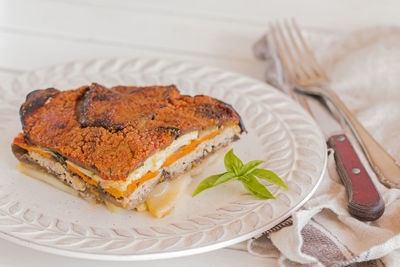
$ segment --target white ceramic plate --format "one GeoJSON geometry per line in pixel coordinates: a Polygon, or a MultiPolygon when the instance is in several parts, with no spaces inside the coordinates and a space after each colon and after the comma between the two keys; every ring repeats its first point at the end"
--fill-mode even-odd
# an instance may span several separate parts
{"type": "Polygon", "coordinates": [[[306,112],[290,99],[270,86],[249,78],[210,67],[201,67],[186,63],[147,59],[113,59],[65,64],[28,73],[0,86],[1,149],[0,170],[0,237],[33,248],[52,253],[75,257],[110,260],[139,260],[175,257],[209,251],[243,241],[267,230],[286,218],[311,197],[322,178],[326,163],[326,149],[324,140],[317,126],[306,112]],[[267,160],[264,166],[278,173],[290,187],[288,191],[269,185],[269,189],[277,196],[277,200],[259,200],[246,193],[239,183],[228,183],[204,192],[193,198],[190,196],[197,184],[208,175],[224,171],[222,161],[206,168],[204,172],[196,177],[172,213],[164,219],[155,219],[148,214],[129,211],[113,214],[102,206],[92,206],[81,199],[67,194],[21,174],[15,168],[17,161],[11,153],[10,145],[14,136],[21,131],[18,110],[28,92],[35,89],[53,87],[60,89],[72,89],[91,82],[97,82],[107,86],[120,85],[135,85],[176,84],[183,94],[206,94],[232,104],[243,118],[249,134],[234,144],[235,152],[245,161],[256,159],[267,160]]]}

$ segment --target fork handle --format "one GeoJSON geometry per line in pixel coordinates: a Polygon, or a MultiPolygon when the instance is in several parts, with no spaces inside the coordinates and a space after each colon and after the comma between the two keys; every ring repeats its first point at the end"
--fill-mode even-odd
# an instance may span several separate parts
{"type": "Polygon", "coordinates": [[[400,188],[400,167],[391,156],[390,154],[386,152],[383,148],[368,132],[340,99],[330,88],[324,88],[324,97],[328,99],[335,107],[346,123],[347,123],[358,142],[366,157],[371,167],[374,171],[381,183],[389,187],[393,187],[400,188]]]}

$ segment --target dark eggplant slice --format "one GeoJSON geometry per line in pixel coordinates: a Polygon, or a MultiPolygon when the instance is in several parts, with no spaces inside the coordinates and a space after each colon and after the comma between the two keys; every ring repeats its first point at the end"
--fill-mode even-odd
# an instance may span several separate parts
{"type": "Polygon", "coordinates": [[[21,105],[20,110],[20,118],[23,128],[25,127],[25,121],[26,117],[33,113],[34,111],[45,104],[47,100],[56,95],[60,92],[60,91],[54,88],[49,88],[47,89],[31,91],[26,97],[26,102],[21,105]]]}

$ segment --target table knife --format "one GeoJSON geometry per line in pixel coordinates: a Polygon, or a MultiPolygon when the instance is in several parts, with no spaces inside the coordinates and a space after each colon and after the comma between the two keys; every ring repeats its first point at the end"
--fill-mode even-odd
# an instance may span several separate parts
{"type": "Polygon", "coordinates": [[[351,215],[360,220],[371,221],[378,219],[384,213],[384,202],[363,165],[340,124],[333,118],[331,113],[328,112],[327,107],[311,97],[297,96],[304,99],[298,102],[303,105],[312,115],[321,129],[326,139],[328,147],[333,148],[336,164],[336,168],[340,178],[346,189],[348,201],[348,210],[351,215]]]}

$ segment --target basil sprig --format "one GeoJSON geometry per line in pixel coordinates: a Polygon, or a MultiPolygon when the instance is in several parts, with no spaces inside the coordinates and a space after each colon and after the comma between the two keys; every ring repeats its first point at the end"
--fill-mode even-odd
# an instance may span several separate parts
{"type": "Polygon", "coordinates": [[[264,185],[259,182],[256,178],[263,179],[286,189],[287,187],[280,177],[273,172],[269,170],[258,168],[257,167],[265,161],[259,160],[255,160],[248,162],[245,165],[233,152],[233,148],[224,156],[224,162],[227,172],[210,176],[202,181],[195,190],[192,196],[195,196],[205,190],[227,182],[236,180],[240,181],[251,194],[261,199],[275,199],[275,198],[264,185]]]}

